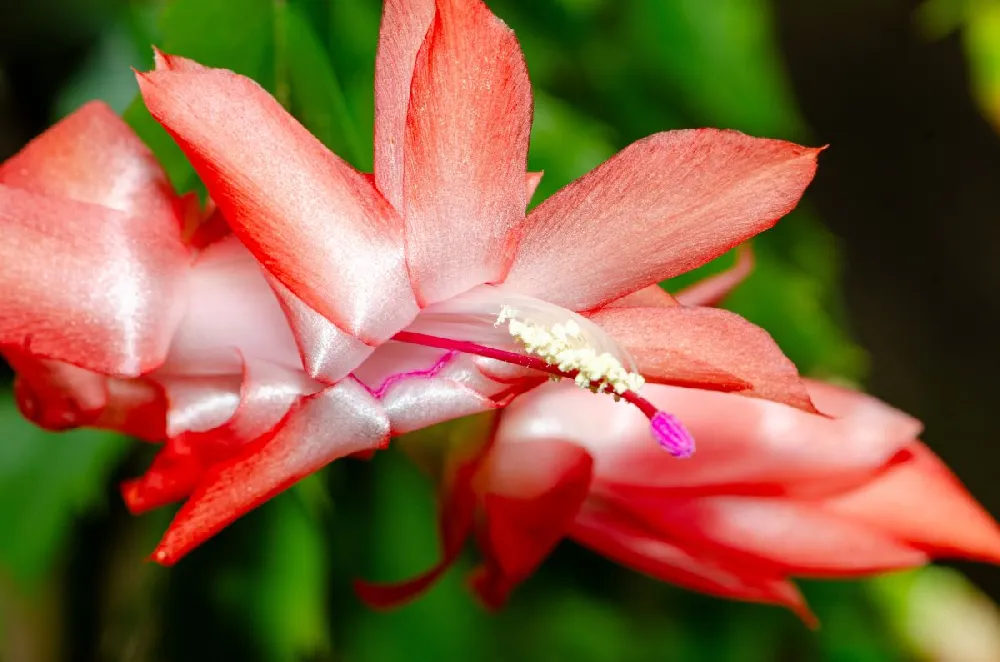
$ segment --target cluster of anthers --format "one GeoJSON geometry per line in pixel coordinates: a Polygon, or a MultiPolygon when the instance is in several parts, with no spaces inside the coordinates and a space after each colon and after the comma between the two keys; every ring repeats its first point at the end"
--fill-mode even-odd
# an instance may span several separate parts
{"type": "Polygon", "coordinates": [[[640,374],[626,370],[618,359],[606,352],[599,353],[587,344],[580,326],[572,320],[549,327],[519,320],[515,317],[516,311],[505,305],[497,319],[496,325],[507,323],[509,334],[529,353],[558,368],[561,372],[574,375],[574,381],[578,386],[596,393],[611,393],[617,402],[628,391],[638,391],[646,382],[640,374]]]}

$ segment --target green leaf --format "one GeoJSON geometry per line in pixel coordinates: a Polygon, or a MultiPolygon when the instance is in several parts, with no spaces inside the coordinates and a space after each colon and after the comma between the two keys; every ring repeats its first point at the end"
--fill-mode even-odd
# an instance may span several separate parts
{"type": "Polygon", "coordinates": [[[51,568],[68,538],[74,519],[101,503],[107,479],[128,448],[124,438],[101,431],[76,431],[60,434],[46,432],[25,421],[18,412],[9,393],[4,391],[0,400],[0,520],[3,524],[3,534],[0,538],[0,565],[19,583],[31,585],[42,579],[51,568]]]}

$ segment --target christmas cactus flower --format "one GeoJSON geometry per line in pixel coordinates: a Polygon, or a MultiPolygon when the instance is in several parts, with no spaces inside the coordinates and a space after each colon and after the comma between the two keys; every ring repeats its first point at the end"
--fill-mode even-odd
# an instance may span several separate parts
{"type": "Polygon", "coordinates": [[[147,107],[187,154],[234,233],[258,259],[283,305],[309,377],[352,399],[352,416],[318,396],[270,434],[209,473],[179,515],[156,557],[169,563],[250,507],[355,447],[327,430],[374,438],[501,406],[548,377],[567,378],[645,416],[648,439],[678,456],[692,453],[692,438],[673,416],[641,394],[644,381],[734,392],[814,411],[804,384],[767,333],[730,313],[713,309],[650,306],[665,296],[654,283],[697,267],[773,224],[795,206],[814,172],[818,150],[711,129],[662,133],[637,142],[525,214],[527,199],[538,178],[525,170],[533,99],[517,39],[479,0],[386,1],[376,66],[375,175],[357,172],[323,146],[256,83],[229,71],[212,69],[181,57],[157,54],[155,70],[137,76],[147,107]]]}
{"type": "MultiPolygon", "coordinates": [[[[499,415],[486,444],[472,457],[454,457],[441,510],[442,561],[427,573],[401,584],[356,584],[361,597],[374,606],[392,606],[425,591],[456,558],[474,527],[485,560],[473,577],[473,588],[486,605],[500,607],[517,584],[527,578],[562,538],[570,538],[618,562],[659,579],[718,596],[788,606],[810,624],[816,622],[791,578],[834,578],[855,577],[923,565],[940,556],[1000,563],[1000,529],[937,457],[918,440],[920,422],[872,397],[845,388],[807,379],[806,387],[819,412],[808,412],[780,403],[706,390],[651,384],[643,392],[660,409],[672,412],[699,442],[698,454],[680,464],[650,446],[644,418],[633,409],[613,406],[607,399],[563,384],[546,384],[521,397],[499,415]]],[[[679,293],[676,300],[693,305],[718,303],[750,270],[751,255],[745,250],[733,268],[679,293]]],[[[670,298],[660,298],[660,305],[676,305],[670,298]]]]}

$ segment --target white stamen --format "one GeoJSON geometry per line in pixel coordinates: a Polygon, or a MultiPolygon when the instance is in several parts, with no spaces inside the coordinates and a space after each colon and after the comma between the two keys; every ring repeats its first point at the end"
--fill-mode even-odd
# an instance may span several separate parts
{"type": "Polygon", "coordinates": [[[564,323],[556,323],[550,327],[517,319],[516,312],[508,306],[502,306],[501,311],[495,322],[495,327],[507,322],[509,333],[528,353],[539,357],[564,372],[578,371],[574,382],[582,388],[597,392],[611,392],[616,399],[627,391],[638,391],[645,383],[642,375],[626,370],[617,358],[606,352],[599,353],[587,343],[579,324],[571,319],[564,323]]]}

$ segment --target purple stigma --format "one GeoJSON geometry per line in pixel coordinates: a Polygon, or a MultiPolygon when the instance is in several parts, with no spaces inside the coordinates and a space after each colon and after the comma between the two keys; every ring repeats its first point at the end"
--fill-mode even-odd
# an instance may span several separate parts
{"type": "Polygon", "coordinates": [[[658,444],[673,456],[679,458],[687,458],[693,454],[695,445],[693,437],[678,419],[666,412],[658,411],[650,420],[652,430],[658,444]]]}

